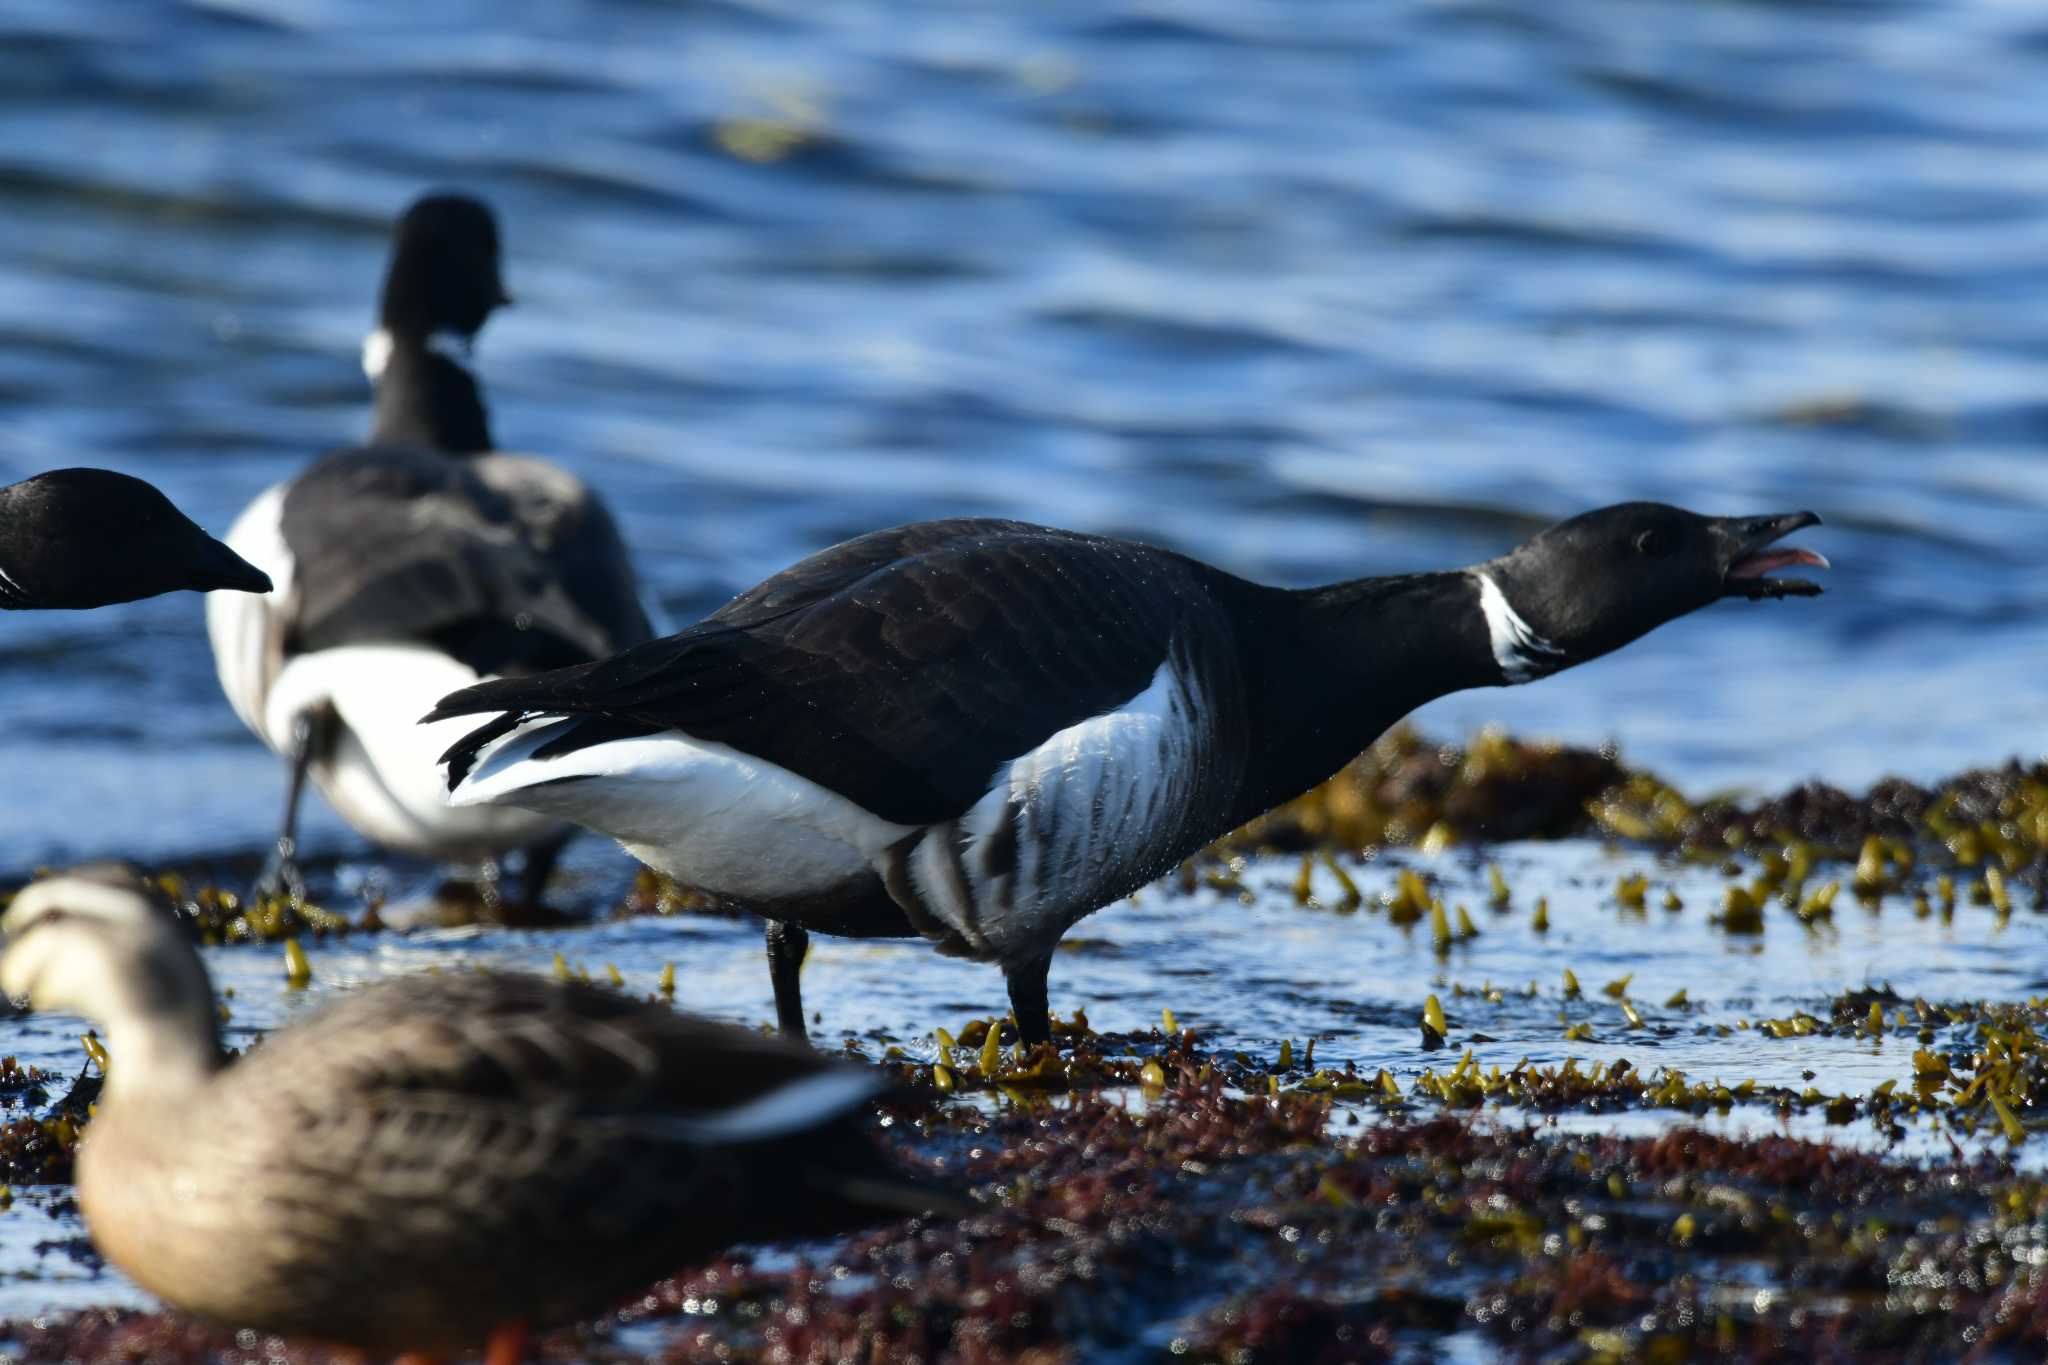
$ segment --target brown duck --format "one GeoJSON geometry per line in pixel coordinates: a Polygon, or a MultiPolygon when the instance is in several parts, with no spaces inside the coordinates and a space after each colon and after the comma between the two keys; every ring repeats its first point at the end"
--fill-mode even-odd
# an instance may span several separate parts
{"type": "Polygon", "coordinates": [[[171,1306],[220,1323],[377,1352],[450,1352],[487,1343],[489,1365],[515,1365],[531,1328],[581,1318],[735,1242],[815,1235],[962,1204],[895,1169],[859,1129],[865,1106],[885,1085],[878,1072],[824,1060],[800,1045],[709,1022],[587,985],[508,973],[460,972],[389,979],[350,993],[225,1064],[209,978],[184,928],[131,879],[95,871],[33,883],[5,911],[0,987],[32,1008],[81,1014],[104,1029],[109,1077],[77,1159],[78,1196],[94,1241],[107,1258],[171,1306]]]}

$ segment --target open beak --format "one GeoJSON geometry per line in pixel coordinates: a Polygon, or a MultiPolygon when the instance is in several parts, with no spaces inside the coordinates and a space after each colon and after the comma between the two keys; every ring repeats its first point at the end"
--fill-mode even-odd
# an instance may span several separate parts
{"type": "Polygon", "coordinates": [[[1800,578],[1766,578],[1771,571],[1798,565],[1827,569],[1830,562],[1817,552],[1800,547],[1777,547],[1775,543],[1796,530],[1821,524],[1821,518],[1810,510],[1778,516],[1718,519],[1718,531],[1728,546],[1728,565],[1724,572],[1723,595],[1757,600],[1822,594],[1820,585],[1800,578]]]}

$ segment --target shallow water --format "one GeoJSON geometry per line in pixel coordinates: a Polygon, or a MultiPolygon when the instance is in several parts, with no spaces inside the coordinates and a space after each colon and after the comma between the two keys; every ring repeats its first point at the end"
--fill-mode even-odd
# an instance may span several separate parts
{"type": "MultiPolygon", "coordinates": [[[[2023,6],[1650,4],[1296,4],[797,5],[755,0],[685,7],[564,0],[515,35],[475,1],[412,9],[266,0],[98,8],[25,0],[0,21],[0,477],[89,460],[151,476],[210,527],[367,421],[355,347],[368,324],[390,217],[422,187],[453,182],[488,194],[504,214],[515,307],[490,324],[478,354],[504,443],[558,456],[613,496],[643,569],[681,619],[820,545],[883,524],[948,513],[995,513],[1152,536],[1248,573],[1295,582],[1480,559],[1546,518],[1629,497],[1663,497],[1713,511],[1818,508],[1831,526],[1806,538],[1840,562],[1823,601],[1720,606],[1564,680],[1439,702],[1424,718],[1448,733],[1488,720],[1622,746],[1692,787],[1941,772],[2041,746],[2048,721],[2041,363],[2048,351],[2046,21],[2023,6]]],[[[279,777],[214,692],[194,603],[182,598],[86,616],[0,619],[0,770],[10,783],[0,867],[104,852],[253,847],[273,822],[279,777]]],[[[351,846],[322,811],[314,842],[351,846]]]]}
{"type": "MultiPolygon", "coordinates": [[[[1476,561],[1559,514],[1642,496],[1723,512],[1816,508],[1830,524],[1800,538],[1837,560],[1820,601],[1719,606],[1562,679],[1441,700],[1419,718],[1435,734],[1491,723],[1620,747],[1691,791],[1940,774],[2048,744],[2048,555],[2042,366],[2048,355],[2048,21],[2025,6],[1548,3],[1047,3],[1025,6],[561,1],[510,35],[496,6],[368,7],[286,0],[96,7],[18,0],[0,22],[0,481],[78,462],[149,476],[210,528],[368,420],[357,360],[392,215],[425,186],[453,183],[487,194],[503,213],[515,307],[491,322],[478,356],[503,443],[556,456],[610,495],[658,597],[684,620],[813,548],[881,524],[976,512],[1139,534],[1279,582],[1476,561]]],[[[2041,990],[2041,919],[1960,909],[1952,925],[1845,903],[1826,932],[1775,911],[1759,944],[1709,928],[1715,873],[1652,868],[1688,908],[1624,917],[1610,889],[1628,863],[1581,843],[1501,850],[1516,906],[1495,917],[1473,867],[1448,862],[1483,933],[1439,961],[1426,930],[1294,906],[1292,862],[1249,868],[1256,901],[1159,889],[1082,925],[1055,968],[1054,1002],[1112,1030],[1147,1029],[1167,1006],[1206,1040],[1266,1057],[1285,1039],[1407,1079],[1460,1053],[1421,1054],[1414,1022],[1432,992],[1485,1066],[1575,1057],[1856,1093],[1911,1073],[1911,1045],[1713,1034],[1873,981],[1934,999],[2011,998],[2041,990]],[[1627,1030],[1599,985],[1626,974],[1649,1028],[1627,1030]],[[1535,895],[1551,898],[1550,935],[1528,931],[1535,895]],[[1453,993],[1490,984],[1509,990],[1499,1007],[1453,993]],[[1596,1038],[1565,1043],[1559,1008],[1596,1038]],[[1565,965],[1590,999],[1558,1000],[1565,965]]],[[[283,781],[215,690],[196,602],[177,597],[86,615],[0,615],[0,882],[43,861],[257,849],[270,834],[283,781]]],[[[559,932],[390,935],[317,949],[315,990],[444,961],[617,966],[636,989],[676,961],[683,1005],[755,1023],[771,1014],[755,926],[680,917],[559,932]]],[[[999,976],[912,945],[817,940],[805,984],[823,1036],[928,1053],[930,1029],[1002,1008],[999,976]]],[[[78,1230],[26,1194],[0,1220],[0,1316],[131,1297],[132,1290],[37,1244],[78,1230]]],[[[242,1038],[294,1011],[275,947],[209,952],[242,1038]]],[[[592,839],[572,852],[572,901],[608,905],[630,872],[622,854],[592,839]]],[[[80,1059],[73,1026],[10,1021],[6,1047],[69,1071],[80,1059]]],[[[307,843],[346,858],[345,883],[387,876],[315,801],[307,843]]],[[[1807,1114],[1792,1131],[1870,1145],[1879,1135],[1807,1114]]],[[[1557,1120],[1631,1129],[1677,1118],[1636,1110],[1557,1120]]],[[[1748,1105],[1708,1125],[1777,1128],[1775,1112],[1748,1105]]]]}
{"type": "MultiPolygon", "coordinates": [[[[1438,954],[1426,922],[1397,927],[1378,908],[1349,913],[1295,903],[1296,858],[1254,858],[1238,872],[1252,900],[1203,885],[1191,893],[1165,883],[1081,923],[1053,967],[1053,1008],[1063,1015],[1080,1005],[1099,1031],[1145,1034],[1168,1008],[1215,1055],[1241,1051],[1269,1068],[1288,1039],[1298,1058],[1313,1039],[1317,1066],[1391,1072],[1406,1090],[1425,1069],[1448,1070],[1470,1048],[1481,1067],[1629,1060],[1641,1071],[1863,1096],[1888,1079],[1911,1091],[1915,1045],[1911,1038],[1765,1038],[1753,1025],[1803,1010],[1827,1018],[1827,998],[1864,985],[1889,985],[1907,1000],[2017,999],[2047,991],[2048,918],[2020,910],[2003,923],[1988,909],[1960,904],[1951,920],[1920,918],[1898,897],[1872,911],[1843,895],[1831,924],[1812,929],[1774,905],[1761,936],[1728,935],[1710,921],[1728,881],[1717,869],[1657,861],[1579,841],[1491,849],[1513,890],[1508,910],[1490,909],[1484,865],[1464,856],[1390,856],[1350,870],[1369,899],[1391,890],[1396,866],[1411,866],[1439,881],[1446,904],[1467,906],[1480,934],[1438,954]],[[1426,1053],[1418,1025],[1430,994],[1443,1002],[1450,1048],[1426,1053]],[[1636,870],[1650,877],[1649,909],[1631,912],[1615,900],[1616,879],[1636,870]],[[1602,987],[1621,976],[1645,1026],[1631,1027],[1602,987]],[[1548,933],[1531,927],[1537,897],[1548,900],[1548,933]],[[1563,998],[1563,969],[1579,977],[1583,999],[1563,998]],[[1566,1023],[1590,1023],[1591,1040],[1566,1041],[1566,1023]],[[1662,909],[1665,890],[1676,890],[1685,908],[1662,909]],[[1665,1004],[1682,987],[1689,1004],[1665,1004]]],[[[750,921],[679,914],[546,932],[469,929],[388,933],[311,945],[314,982],[305,992],[285,988],[283,949],[270,945],[208,949],[207,962],[231,1012],[227,1039],[238,1046],[336,991],[383,974],[481,963],[549,972],[556,960],[602,980],[614,966],[630,990],[651,995],[666,963],[677,964],[677,1004],[753,1026],[774,1019],[758,928],[750,921]]],[[[803,982],[821,1046],[852,1040],[872,1057],[893,1045],[917,1060],[937,1059],[932,1033],[1006,1010],[1001,977],[993,968],[939,956],[919,942],[849,942],[815,938],[803,982]]],[[[1684,1122],[1731,1134],[1781,1132],[1905,1155],[1945,1156],[1951,1133],[1923,1122],[1895,1143],[1865,1119],[1831,1127],[1818,1107],[1786,1117],[1756,1102],[1701,1116],[1673,1110],[1575,1111],[1552,1117],[1489,1105],[1496,1121],[1642,1133],[1684,1122]]],[[[0,1317],[135,1294],[113,1272],[90,1274],[67,1256],[36,1254],[34,1243],[79,1232],[75,1216],[51,1218],[38,1199],[0,1215],[0,1317]]],[[[4,1024],[5,1051],[69,1075],[83,1064],[77,1021],[38,1015],[4,1024]]],[[[1968,1150],[2007,1150],[1994,1125],[1986,1135],[1952,1134],[1968,1150]]],[[[2023,1167],[2048,1166],[2048,1150],[2036,1140],[2014,1154],[2023,1167]]],[[[1339,890],[1325,872],[1313,889],[1334,904],[1339,890]]]]}

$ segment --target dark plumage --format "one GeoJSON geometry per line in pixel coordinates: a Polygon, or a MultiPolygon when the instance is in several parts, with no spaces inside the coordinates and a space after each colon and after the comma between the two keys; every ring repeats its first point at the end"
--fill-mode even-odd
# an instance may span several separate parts
{"type": "Polygon", "coordinates": [[[629,562],[609,515],[572,480],[537,462],[509,456],[458,462],[432,450],[372,446],[324,455],[293,482],[284,499],[280,527],[292,554],[298,590],[288,647],[305,654],[355,643],[399,640],[428,642],[482,674],[551,668],[596,658],[649,634],[638,600],[618,589],[633,580],[629,562]]]}
{"type": "Polygon", "coordinates": [[[1416,705],[1459,688],[1525,681],[1595,657],[1720,597],[1819,591],[1810,584],[1760,579],[1761,568],[1818,557],[1763,548],[1815,516],[1716,520],[1653,504],[1626,504],[1562,522],[1508,555],[1467,570],[1358,580],[1302,591],[1267,588],[1174,553],[1119,540],[1002,521],[937,521],[876,533],[820,553],[762,583],[696,627],[597,663],[470,687],[445,698],[428,719],[502,712],[445,753],[454,801],[542,810],[601,829],[679,880],[779,920],[770,947],[783,1026],[802,1028],[794,979],[804,926],[868,936],[922,932],[945,949],[1002,963],[1025,1038],[1047,1037],[1043,983],[1053,944],[1073,921],[1162,873],[1210,840],[1326,778],[1416,705]],[[498,744],[522,719],[564,718],[498,744]]]}
{"type": "Polygon", "coordinates": [[[214,599],[208,616],[223,686],[246,724],[291,763],[292,780],[273,884],[290,884],[297,795],[309,777],[358,831],[379,844],[440,859],[492,858],[516,848],[527,848],[527,896],[537,898],[567,830],[525,813],[482,819],[447,809],[431,766],[434,747],[408,726],[419,707],[459,679],[558,667],[605,656],[651,636],[627,553],[605,504],[574,476],[537,458],[492,453],[490,425],[477,384],[459,360],[493,309],[505,302],[497,227],[488,208],[465,195],[437,194],[420,199],[399,219],[376,330],[363,355],[377,391],[371,441],[324,455],[297,478],[261,496],[231,531],[231,542],[269,569],[279,591],[255,607],[214,599]]]}
{"type": "Polygon", "coordinates": [[[47,472],[0,489],[0,609],[84,609],[125,602],[180,590],[262,593],[270,590],[270,578],[184,516],[160,491],[144,481],[109,470],[72,468],[47,472]]]}
{"type": "MultiPolygon", "coordinates": [[[[1212,590],[1223,576],[1192,560],[1111,540],[1013,522],[960,520],[916,524],[859,538],[807,559],[737,598],[693,629],[602,661],[521,680],[526,686],[470,691],[444,701],[436,717],[496,707],[491,698],[517,699],[518,712],[602,715],[613,737],[681,728],[697,738],[732,745],[805,776],[895,823],[923,824],[956,816],[984,794],[997,767],[1059,730],[1120,705],[1143,689],[1174,639],[1230,668],[1232,626],[1212,590]],[[1077,600],[1115,629],[1071,629],[1077,600]]],[[[467,740],[449,753],[451,780],[462,776],[477,747],[467,740]]]]}

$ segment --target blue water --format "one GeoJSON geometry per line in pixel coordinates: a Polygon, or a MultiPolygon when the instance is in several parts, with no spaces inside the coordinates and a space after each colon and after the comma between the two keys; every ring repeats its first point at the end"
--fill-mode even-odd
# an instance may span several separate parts
{"type": "MultiPolygon", "coordinates": [[[[1803,538],[1838,561],[1821,601],[1721,606],[1563,679],[1439,702],[1422,719],[1447,733],[1490,722],[1620,746],[1693,788],[1925,775],[2041,749],[2048,731],[2048,478],[2048,17],[2023,6],[1513,3],[642,4],[560,0],[504,32],[500,6],[264,2],[106,6],[13,0],[0,27],[0,477],[85,461],[147,475],[217,530],[256,492],[366,426],[366,389],[357,366],[392,216],[423,187],[453,183],[487,195],[503,214],[516,307],[492,322],[478,354],[503,444],[560,458],[613,497],[645,575],[684,619],[819,545],[883,524],[952,513],[997,513],[1156,538],[1253,575],[1291,582],[1472,561],[1547,519],[1620,498],[1658,497],[1717,512],[1817,508],[1830,526],[1803,538]]],[[[17,615],[0,622],[0,768],[7,790],[0,868],[78,854],[252,847],[268,833],[280,779],[213,688],[197,602],[180,597],[87,616],[17,615]]],[[[312,842],[353,847],[324,815],[312,842]]]]}
{"type": "MultiPolygon", "coordinates": [[[[257,492],[368,423],[358,362],[393,215],[425,187],[461,185],[498,205],[518,306],[493,320],[477,355],[503,444],[559,458],[612,497],[645,576],[681,620],[831,540],[910,518],[984,512],[1141,535],[1278,582],[1468,563],[1586,506],[1648,496],[1722,513],[1815,508],[1829,524],[1800,538],[1837,561],[1821,600],[1719,606],[1556,680],[1439,701],[1420,720],[1452,736],[1488,722],[1620,747],[1695,791],[1938,773],[2048,748],[2048,12],[2021,5],[1642,0],[946,4],[552,1],[507,33],[500,4],[7,2],[0,33],[0,482],[66,463],[106,464],[151,478],[217,531],[257,492]]],[[[1255,904],[1157,889],[1084,923],[1054,972],[1054,1002],[1110,1028],[1144,1028],[1166,1005],[1222,1048],[1318,1039],[1320,1057],[1417,1074],[1413,1019],[1434,992],[1488,1064],[1613,1059],[1857,1093],[1909,1073],[1904,1041],[1722,1039],[1697,1026],[1779,1016],[1870,980],[1944,999],[2037,993],[2042,920],[1915,922],[1899,905],[1813,933],[1777,911],[1760,945],[1712,932],[1713,878],[1579,845],[1503,851],[1519,901],[1441,962],[1418,931],[1291,906],[1292,861],[1254,864],[1255,904]],[[1631,866],[1686,891],[1686,912],[1620,923],[1608,889],[1631,866]],[[1585,977],[1594,1041],[1562,1038],[1559,967],[1585,977]],[[1624,1030],[1595,985],[1633,971],[1651,1031],[1624,1030]],[[1454,989],[1535,982],[1544,994],[1493,1010],[1454,989]],[[1539,940],[1525,922],[1532,896],[1551,897],[1557,926],[1539,940]],[[1685,985],[1699,1013],[1654,1008],[1685,985]]],[[[255,849],[271,835],[282,776],[216,692],[197,601],[179,596],[88,615],[0,615],[0,882],[43,860],[255,849]]],[[[772,1013],[752,925],[686,917],[544,934],[391,935],[315,948],[316,990],[453,958],[619,967],[638,989],[676,960],[683,1005],[758,1024],[772,1013]]],[[[999,974],[905,945],[820,940],[805,982],[823,1031],[929,1051],[928,1029],[1003,1008],[999,974]]],[[[77,1221],[28,1194],[0,1228],[1,1313],[134,1299],[132,1285],[35,1247],[77,1221]]],[[[238,1040],[293,1013],[274,947],[210,950],[238,1040]]],[[[6,1048],[68,1071],[80,1064],[73,1020],[11,1023],[6,1048]]],[[[622,854],[593,839],[573,852],[567,894],[601,904],[627,874],[622,854]]],[[[379,870],[314,802],[309,843],[350,857],[337,898],[379,870]]]]}
{"type": "MultiPolygon", "coordinates": [[[[1871,984],[1937,1003],[2039,996],[2048,918],[2020,911],[2007,920],[1965,901],[1951,918],[1918,918],[1900,896],[1875,909],[1843,894],[1833,920],[1810,928],[1773,902],[1760,935],[1728,935],[1711,922],[1727,884],[1720,871],[1570,841],[1489,849],[1513,887],[1512,905],[1494,910],[1482,865],[1460,856],[1394,855],[1350,870],[1368,898],[1391,891],[1396,863],[1431,876],[1448,904],[1468,906],[1479,934],[1437,953],[1426,922],[1397,927],[1372,907],[1350,914],[1295,903],[1296,858],[1261,856],[1239,869],[1253,899],[1165,882],[1078,925],[1052,967],[1051,1003],[1062,1016],[1079,1006],[1102,1031],[1144,1034],[1169,1010],[1214,1055],[1275,1065],[1284,1039],[1300,1058],[1312,1041],[1318,1065],[1388,1071],[1407,1090],[1427,1070],[1446,1072],[1469,1050],[1482,1070],[1576,1061],[1586,1071],[1627,1059],[1644,1076],[1675,1069],[1693,1080],[1863,1097],[1887,1082],[1911,1094],[1917,1042],[1911,1033],[1765,1038],[1758,1025],[1802,1012],[1829,1017],[1828,996],[1871,984]],[[1417,1025],[1432,994],[1446,1011],[1450,1049],[1423,1051],[1417,1025]],[[1628,911],[1614,899],[1615,880],[1636,871],[1650,878],[1649,910],[1628,911]],[[1629,1022],[1605,987],[1620,979],[1642,1022],[1629,1022]],[[1548,901],[1549,930],[1532,927],[1537,898],[1548,901]],[[1580,979],[1583,997],[1564,997],[1564,970],[1580,979]],[[1667,889],[1681,895],[1683,910],[1663,909],[1667,889]],[[1591,1037],[1568,1038],[1567,1025],[1585,1025],[1591,1037]]],[[[380,976],[485,964],[548,973],[556,963],[647,996],[673,963],[677,1005],[741,1023],[763,1025],[775,1017],[757,926],[745,920],[678,915],[543,932],[469,928],[308,942],[310,989],[286,989],[284,949],[269,943],[206,949],[204,958],[226,1008],[226,1041],[238,1048],[343,990],[380,976]]],[[[1007,1010],[1001,974],[991,966],[938,956],[921,942],[816,938],[804,972],[804,994],[822,1045],[858,1044],[871,1057],[893,1045],[922,1063],[941,1059],[934,1035],[1007,1010]]],[[[1718,1112],[1607,1108],[1542,1115],[1489,1103],[1480,1121],[1644,1134],[1684,1124],[1740,1136],[1782,1133],[1905,1157],[1945,1157],[1951,1143],[2048,1170],[2048,1139],[2008,1149],[1994,1122],[1972,1135],[1935,1116],[1908,1117],[1897,1139],[1865,1118],[1834,1127],[1820,1105],[1787,1113],[1761,1101],[1718,1112]]],[[[75,1205],[30,1187],[0,1217],[0,1349],[8,1321],[86,1306],[150,1302],[127,1277],[54,1246],[85,1233],[75,1205]]],[[[80,1019],[44,1014],[0,1022],[0,1050],[68,1077],[84,1069],[80,1019]]],[[[1340,887],[1319,870],[1310,889],[1335,903],[1340,887]]],[[[1969,1033],[1943,1029],[1940,1051],[1969,1033]]],[[[1441,1112],[1418,1099],[1412,1117],[1441,1112]]]]}

